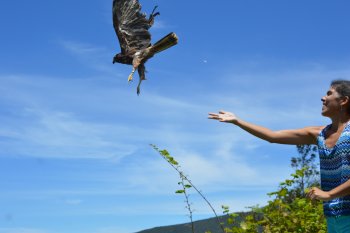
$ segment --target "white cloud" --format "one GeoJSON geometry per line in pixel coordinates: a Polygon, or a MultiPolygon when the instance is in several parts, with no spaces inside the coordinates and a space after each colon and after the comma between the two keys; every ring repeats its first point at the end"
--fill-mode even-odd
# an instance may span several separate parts
{"type": "Polygon", "coordinates": [[[78,205],[82,203],[84,201],[80,199],[68,199],[64,201],[66,202],[65,203],[68,205],[78,205]]]}
{"type": "Polygon", "coordinates": [[[72,52],[72,53],[79,54],[85,56],[90,54],[94,54],[103,51],[102,49],[91,45],[86,43],[76,42],[70,41],[64,40],[66,41],[61,40],[63,41],[60,41],[64,48],[72,52]]]}
{"type": "Polygon", "coordinates": [[[10,129],[6,128],[1,131],[12,133],[5,136],[17,139],[14,143],[23,145],[19,147],[15,147],[13,143],[8,146],[13,146],[12,153],[17,153],[21,155],[40,157],[63,158],[121,158],[134,152],[136,148],[130,144],[124,144],[121,139],[122,135],[126,130],[126,127],[118,127],[118,126],[86,122],[76,119],[73,113],[61,112],[56,112],[33,109],[27,109],[25,112],[27,118],[31,119],[31,121],[20,127],[10,129]],[[110,132],[111,128],[114,132],[110,132]]]}
{"type": "Polygon", "coordinates": [[[244,183],[248,180],[252,180],[257,176],[255,168],[249,166],[247,162],[235,156],[232,152],[222,157],[222,153],[217,155],[206,157],[202,155],[197,154],[183,151],[178,159],[182,161],[183,167],[187,174],[190,174],[191,179],[198,182],[198,185],[209,187],[214,183],[218,184],[227,183],[244,183]],[[230,177],[229,181],[227,181],[227,177],[230,177]]]}
{"type": "MultiPolygon", "coordinates": [[[[118,77],[118,73],[115,70],[116,67],[112,65],[112,59],[117,51],[110,51],[105,47],[97,46],[89,43],[67,40],[61,40],[56,41],[64,49],[72,55],[79,61],[87,67],[92,68],[105,74],[113,75],[118,77]]],[[[117,38],[112,38],[113,40],[117,40],[117,38]]],[[[118,45],[115,49],[119,49],[118,45]]]]}
{"type": "MultiPolygon", "coordinates": [[[[154,213],[161,208],[167,213],[183,213],[181,198],[172,201],[179,180],[178,174],[149,147],[150,142],[168,150],[180,163],[193,182],[219,206],[234,199],[235,193],[240,192],[241,197],[250,192],[249,187],[256,187],[263,196],[256,196],[239,201],[232,201],[232,207],[240,209],[245,206],[265,202],[264,190],[274,187],[289,175],[289,154],[282,150],[285,155],[284,163],[276,162],[273,152],[260,152],[263,147],[271,146],[231,125],[207,120],[207,112],[223,109],[235,112],[244,119],[278,129],[289,127],[302,127],[308,124],[321,124],[326,121],[319,114],[319,96],[313,96],[323,93],[322,89],[328,85],[327,75],[320,76],[318,71],[314,73],[303,70],[296,72],[283,74],[278,85],[273,83],[278,74],[269,75],[256,73],[244,80],[245,74],[230,74],[220,81],[220,90],[213,90],[209,87],[201,92],[187,94],[182,85],[172,87],[180,90],[177,96],[170,95],[157,89],[149,89],[147,94],[139,96],[125,84],[120,85],[106,77],[89,77],[85,79],[75,79],[29,76],[0,77],[2,82],[0,104],[10,111],[1,117],[0,136],[11,138],[10,142],[2,142],[3,154],[10,152],[27,156],[42,156],[48,158],[115,158],[116,164],[115,171],[101,174],[84,174],[77,172],[76,176],[82,176],[92,181],[100,180],[109,185],[109,189],[65,188],[55,188],[44,190],[20,191],[17,195],[25,195],[29,198],[54,198],[62,194],[69,203],[79,205],[86,196],[102,195],[109,196],[121,196],[125,195],[145,198],[150,195],[169,199],[154,206],[154,202],[142,203],[131,209],[127,203],[121,203],[117,206],[102,207],[97,210],[92,208],[91,213],[115,213],[115,209],[129,211],[128,213],[147,213],[153,205],[154,213]],[[298,85],[308,77],[312,77],[316,85],[298,85]],[[271,88],[259,84],[248,80],[260,80],[264,85],[271,84],[271,88]],[[250,85],[257,87],[253,94],[249,89],[250,85]],[[231,193],[217,198],[218,193],[231,193]],[[275,88],[285,82],[281,89],[275,88]],[[317,82],[319,76],[321,81],[317,82]]],[[[329,71],[328,75],[346,74],[346,71],[329,71]]],[[[92,49],[82,49],[83,53],[96,52],[92,49]]],[[[1,195],[16,195],[15,190],[1,195]]]]}
{"type": "Polygon", "coordinates": [[[158,30],[163,29],[168,27],[164,21],[160,20],[156,17],[156,18],[152,27],[152,29],[158,30]]]}

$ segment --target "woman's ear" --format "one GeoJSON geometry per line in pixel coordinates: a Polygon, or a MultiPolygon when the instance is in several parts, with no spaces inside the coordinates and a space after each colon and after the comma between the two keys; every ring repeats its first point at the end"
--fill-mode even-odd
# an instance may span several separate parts
{"type": "Polygon", "coordinates": [[[350,101],[349,96],[345,96],[341,98],[341,105],[344,106],[349,106],[350,105],[350,101]]]}

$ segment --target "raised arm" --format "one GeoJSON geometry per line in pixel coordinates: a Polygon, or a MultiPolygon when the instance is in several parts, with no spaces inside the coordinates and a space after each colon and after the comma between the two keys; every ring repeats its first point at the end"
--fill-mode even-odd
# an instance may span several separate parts
{"type": "Polygon", "coordinates": [[[219,113],[209,113],[208,119],[220,120],[220,122],[231,123],[236,125],[251,134],[257,137],[272,143],[287,144],[297,145],[304,144],[316,144],[316,140],[317,136],[322,128],[318,126],[316,127],[307,127],[299,129],[294,129],[274,131],[267,128],[250,123],[238,118],[236,115],[230,112],[223,111],[219,111],[219,113]]]}

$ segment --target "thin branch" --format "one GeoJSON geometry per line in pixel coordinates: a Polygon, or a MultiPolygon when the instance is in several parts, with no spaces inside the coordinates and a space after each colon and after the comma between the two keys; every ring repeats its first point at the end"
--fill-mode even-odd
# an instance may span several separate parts
{"type": "Polygon", "coordinates": [[[183,174],[183,172],[179,170],[179,166],[180,167],[177,161],[172,157],[170,155],[167,150],[161,150],[157,147],[155,145],[151,144],[151,145],[161,156],[164,159],[181,175],[179,176],[184,178],[197,192],[205,201],[211,209],[215,216],[217,221],[217,223],[220,227],[223,233],[225,233],[224,227],[223,227],[215,210],[211,204],[198,188],[195,186],[187,176],[183,174]]]}

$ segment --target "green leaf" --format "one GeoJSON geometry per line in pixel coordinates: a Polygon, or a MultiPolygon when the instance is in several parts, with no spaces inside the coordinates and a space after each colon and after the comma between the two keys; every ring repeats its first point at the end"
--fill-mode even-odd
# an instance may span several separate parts
{"type": "Polygon", "coordinates": [[[303,177],[304,175],[304,170],[297,170],[296,173],[299,177],[303,177]]]}
{"type": "Polygon", "coordinates": [[[169,152],[168,151],[164,149],[165,150],[160,150],[160,152],[163,156],[168,157],[169,156],[169,152]]]}
{"type": "Polygon", "coordinates": [[[288,191],[286,188],[284,188],[280,190],[278,194],[279,196],[283,197],[287,195],[288,191]]]}

